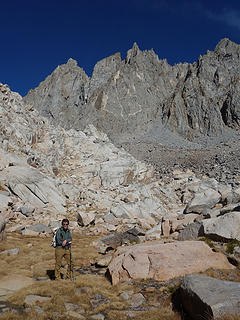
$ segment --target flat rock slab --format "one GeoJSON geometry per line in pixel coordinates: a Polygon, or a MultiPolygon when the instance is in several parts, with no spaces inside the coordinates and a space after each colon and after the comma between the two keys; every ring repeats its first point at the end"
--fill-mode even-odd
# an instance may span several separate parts
{"type": "Polygon", "coordinates": [[[19,253],[20,249],[18,248],[12,248],[14,249],[5,250],[1,252],[0,251],[0,255],[5,254],[3,255],[8,255],[12,256],[13,255],[17,255],[19,253]]]}
{"type": "Polygon", "coordinates": [[[5,276],[1,278],[0,283],[0,296],[1,300],[5,300],[12,294],[16,291],[28,286],[34,283],[34,281],[33,279],[28,277],[15,274],[10,275],[12,276],[5,276]]]}
{"type": "Polygon", "coordinates": [[[221,269],[234,269],[225,256],[221,253],[213,252],[207,244],[201,241],[184,241],[164,244],[160,241],[154,241],[156,242],[140,244],[132,246],[118,248],[108,268],[113,284],[131,279],[145,279],[150,278],[161,281],[166,281],[170,279],[189,274],[194,273],[202,272],[210,268],[221,269]]]}
{"type": "Polygon", "coordinates": [[[13,193],[26,203],[34,207],[39,207],[41,208],[47,206],[56,210],[60,213],[66,213],[65,204],[65,200],[58,190],[53,180],[45,175],[41,173],[37,170],[31,167],[12,166],[5,169],[1,172],[1,178],[7,181],[7,185],[13,193]]]}
{"type": "Polygon", "coordinates": [[[71,318],[82,320],[85,320],[86,318],[86,317],[82,315],[77,312],[73,311],[69,311],[65,313],[67,314],[66,315],[71,318]]]}
{"type": "Polygon", "coordinates": [[[11,312],[17,314],[23,314],[24,310],[22,306],[15,305],[9,302],[0,300],[0,315],[2,315],[6,313],[11,312]]]}
{"type": "Polygon", "coordinates": [[[225,281],[214,278],[208,277],[204,275],[197,274],[193,274],[187,276],[183,278],[180,289],[180,299],[183,306],[186,312],[190,315],[192,320],[213,319],[221,319],[225,315],[229,315],[240,314],[240,283],[238,282],[225,281]]]}

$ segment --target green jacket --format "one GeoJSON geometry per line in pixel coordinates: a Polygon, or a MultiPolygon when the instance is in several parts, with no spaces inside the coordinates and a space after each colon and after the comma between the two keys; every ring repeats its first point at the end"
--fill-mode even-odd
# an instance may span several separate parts
{"type": "Polygon", "coordinates": [[[62,245],[62,242],[65,240],[67,240],[67,243],[71,241],[72,241],[72,237],[70,232],[71,231],[67,229],[66,232],[63,227],[62,227],[58,229],[56,235],[56,248],[62,248],[68,249],[70,248],[70,244],[66,244],[63,248],[62,245]]]}

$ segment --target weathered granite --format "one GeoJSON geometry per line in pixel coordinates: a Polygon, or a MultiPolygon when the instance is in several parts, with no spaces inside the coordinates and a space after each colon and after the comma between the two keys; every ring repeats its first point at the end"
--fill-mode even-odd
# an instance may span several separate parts
{"type": "Polygon", "coordinates": [[[231,281],[224,281],[219,279],[208,277],[204,275],[198,274],[191,274],[193,275],[188,275],[183,278],[180,289],[180,296],[181,302],[186,312],[190,315],[192,320],[213,319],[220,319],[224,317],[224,315],[233,316],[240,313],[240,283],[231,281]]]}
{"type": "Polygon", "coordinates": [[[152,278],[156,280],[163,281],[188,274],[205,271],[210,268],[223,269],[234,269],[225,256],[221,253],[216,253],[212,251],[208,245],[200,241],[182,241],[164,244],[160,241],[156,241],[151,243],[146,243],[128,247],[122,247],[118,248],[108,268],[113,284],[131,279],[143,279],[152,278]]]}
{"type": "Polygon", "coordinates": [[[82,69],[78,67],[76,61],[70,59],[68,63],[59,67],[44,81],[35,89],[30,91],[25,98],[26,102],[34,105],[53,121],[64,126],[83,129],[89,122],[108,134],[115,141],[133,140],[137,137],[147,138],[152,141],[163,137],[166,132],[179,135],[189,139],[203,135],[217,135],[229,128],[239,129],[239,102],[240,83],[238,79],[239,69],[239,45],[227,39],[222,39],[213,51],[209,51],[192,64],[187,63],[170,66],[166,60],[160,60],[153,50],[141,51],[136,44],[128,51],[126,59],[122,60],[119,53],[102,60],[96,64],[92,78],[88,78],[82,69]]]}

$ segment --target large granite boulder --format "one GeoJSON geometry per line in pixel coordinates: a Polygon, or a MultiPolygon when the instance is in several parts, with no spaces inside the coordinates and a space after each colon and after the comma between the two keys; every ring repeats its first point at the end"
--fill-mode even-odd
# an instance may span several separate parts
{"type": "Polygon", "coordinates": [[[98,240],[96,244],[100,248],[102,253],[105,253],[110,250],[115,249],[120,246],[134,242],[139,242],[140,240],[139,236],[143,236],[145,234],[141,231],[140,231],[134,227],[134,228],[128,230],[124,232],[120,233],[111,234],[105,237],[98,240]]]}
{"type": "Polygon", "coordinates": [[[33,232],[44,233],[50,233],[51,231],[51,229],[47,226],[41,223],[36,223],[38,224],[33,225],[27,228],[30,230],[35,231],[33,232]]]}
{"type": "Polygon", "coordinates": [[[204,236],[203,227],[201,222],[196,222],[188,225],[179,233],[178,240],[184,241],[185,240],[195,240],[199,237],[200,237],[204,236]]]}
{"type": "Polygon", "coordinates": [[[221,197],[220,193],[213,189],[208,189],[201,192],[196,193],[193,198],[187,205],[185,209],[185,213],[193,213],[191,212],[197,213],[201,213],[205,210],[213,208],[216,204],[220,201],[221,197]]]}
{"type": "Polygon", "coordinates": [[[140,244],[129,247],[124,247],[118,248],[108,268],[113,284],[131,279],[145,279],[150,278],[161,281],[165,281],[170,279],[188,274],[200,272],[204,271],[210,268],[223,269],[234,269],[234,268],[223,254],[219,253],[213,252],[208,245],[203,242],[197,241],[185,241],[169,243],[164,243],[160,241],[154,241],[156,242],[140,244]]]}
{"type": "Polygon", "coordinates": [[[235,239],[240,240],[240,227],[239,229],[240,221],[240,212],[229,212],[231,213],[227,213],[222,216],[214,218],[203,220],[203,223],[202,221],[205,236],[206,236],[215,240],[225,240],[223,241],[235,239]]]}
{"type": "Polygon", "coordinates": [[[87,226],[94,222],[95,218],[95,214],[91,212],[85,213],[87,212],[79,212],[77,216],[77,220],[79,225],[82,226],[87,226]]]}
{"type": "Polygon", "coordinates": [[[180,297],[181,303],[188,314],[193,320],[200,320],[204,319],[208,320],[213,319],[223,319],[225,315],[235,315],[240,314],[240,282],[225,281],[218,279],[212,278],[204,275],[198,274],[191,274],[193,275],[188,275],[183,278],[180,289],[180,297]]]}

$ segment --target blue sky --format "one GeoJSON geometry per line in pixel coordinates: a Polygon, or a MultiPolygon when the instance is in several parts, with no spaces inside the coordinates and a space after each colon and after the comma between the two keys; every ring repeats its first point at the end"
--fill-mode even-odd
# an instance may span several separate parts
{"type": "Polygon", "coordinates": [[[77,60],[79,65],[90,75],[96,62],[103,58],[120,51],[123,60],[127,52],[135,41],[142,50],[154,48],[160,59],[166,58],[171,65],[180,62],[192,62],[197,60],[200,54],[204,54],[208,50],[213,50],[220,39],[226,37],[240,44],[240,1],[206,0],[193,1],[187,0],[128,0],[116,1],[104,0],[100,1],[94,0],[70,0],[62,1],[51,0],[45,1],[13,0],[9,2],[2,0],[0,8],[0,39],[1,43],[0,60],[0,82],[9,84],[12,90],[25,95],[29,89],[36,87],[43,80],[59,65],[64,63],[71,57],[77,60]]]}

